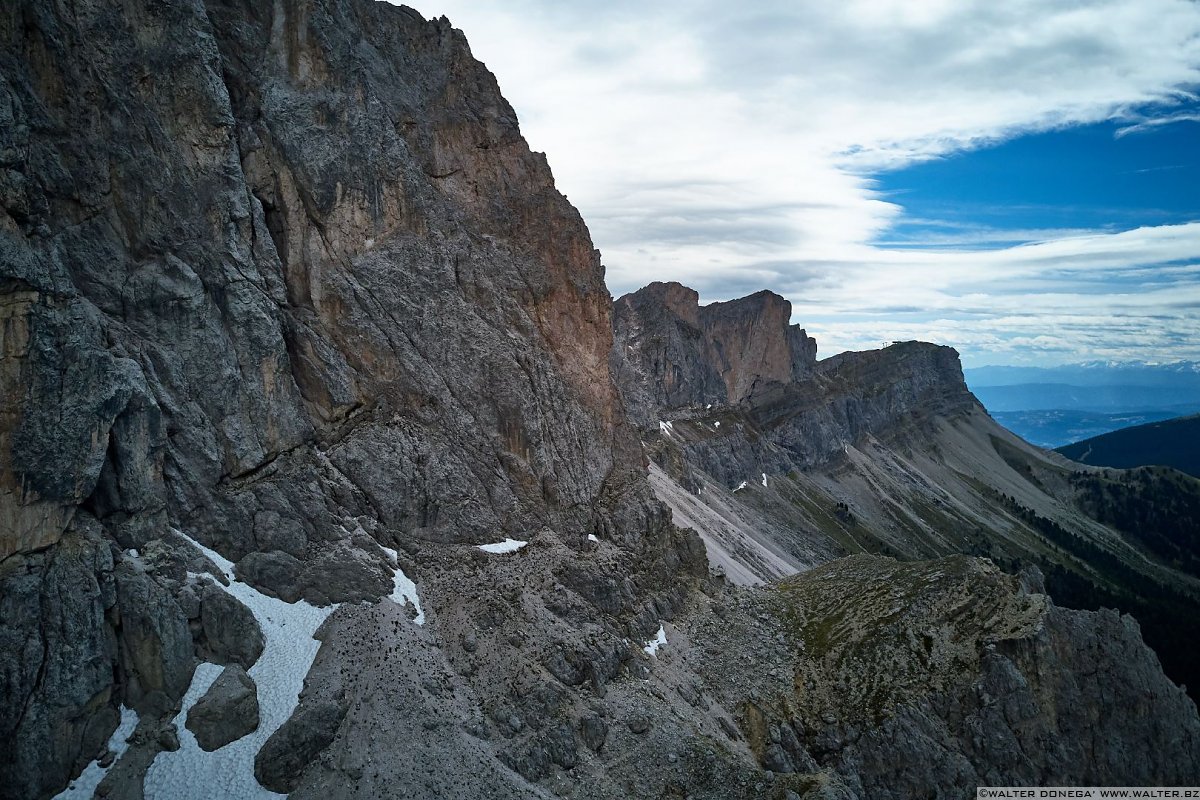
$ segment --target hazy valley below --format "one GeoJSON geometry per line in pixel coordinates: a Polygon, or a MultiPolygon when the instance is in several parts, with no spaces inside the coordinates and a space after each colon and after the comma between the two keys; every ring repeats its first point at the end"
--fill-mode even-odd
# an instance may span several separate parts
{"type": "Polygon", "coordinates": [[[1049,368],[1015,367],[981,367],[964,371],[968,386],[997,421],[1031,443],[1048,448],[1056,448],[1116,430],[1200,412],[1200,369],[1192,362],[1155,365],[1116,362],[1083,364],[1049,368]]]}

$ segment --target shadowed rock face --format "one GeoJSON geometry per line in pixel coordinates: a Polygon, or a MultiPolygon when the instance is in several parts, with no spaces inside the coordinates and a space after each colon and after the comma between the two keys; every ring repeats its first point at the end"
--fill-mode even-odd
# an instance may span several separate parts
{"type": "Polygon", "coordinates": [[[31,744],[0,756],[0,783],[17,796],[36,796],[62,782],[96,750],[95,714],[117,706],[178,701],[194,659],[186,615],[172,597],[188,580],[178,562],[124,575],[118,563],[160,545],[173,525],[238,562],[238,574],[273,596],[324,603],[378,597],[391,591],[391,567],[378,547],[469,544],[547,530],[578,547],[595,533],[626,548],[625,575],[660,568],[633,593],[651,595],[676,570],[695,572],[703,554],[673,529],[645,483],[641,453],[610,376],[611,306],[599,257],[576,210],[556,190],[544,155],[530,152],[494,79],[446,20],[426,21],[412,10],[364,0],[94,2],[65,7],[31,0],[5,4],[0,19],[0,477],[0,596],[15,607],[0,626],[20,647],[4,648],[0,737],[31,744]],[[90,643],[78,661],[63,661],[51,629],[90,643]]]}

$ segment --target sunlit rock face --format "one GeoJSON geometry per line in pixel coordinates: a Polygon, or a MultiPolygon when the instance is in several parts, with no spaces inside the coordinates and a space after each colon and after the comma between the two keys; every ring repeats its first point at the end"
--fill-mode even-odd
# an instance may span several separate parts
{"type": "Polygon", "coordinates": [[[615,323],[619,356],[627,360],[633,383],[654,405],[669,409],[692,405],[737,404],[773,384],[785,384],[810,371],[816,359],[816,342],[790,323],[791,304],[782,297],[766,290],[734,301],[699,306],[697,292],[678,283],[652,283],[615,301],[615,323]]]}

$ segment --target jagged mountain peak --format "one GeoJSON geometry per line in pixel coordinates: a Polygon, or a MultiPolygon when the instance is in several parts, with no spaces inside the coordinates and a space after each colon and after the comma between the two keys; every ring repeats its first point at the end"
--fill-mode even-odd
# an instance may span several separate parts
{"type": "Polygon", "coordinates": [[[812,368],[816,358],[816,342],[790,322],[791,304],[783,296],[764,290],[736,300],[700,305],[698,293],[680,283],[654,283],[616,300],[614,318],[617,350],[638,383],[637,397],[632,399],[636,415],[649,419],[649,406],[673,408],[741,403],[772,384],[787,384],[812,368]]]}

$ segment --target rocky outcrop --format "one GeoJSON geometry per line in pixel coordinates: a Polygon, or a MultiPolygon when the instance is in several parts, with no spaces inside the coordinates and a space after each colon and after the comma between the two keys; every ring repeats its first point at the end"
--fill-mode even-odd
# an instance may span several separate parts
{"type": "Polygon", "coordinates": [[[618,358],[622,361],[621,383],[637,418],[658,419],[652,412],[690,406],[737,404],[769,386],[786,384],[809,372],[816,359],[816,343],[797,326],[790,325],[791,303],[767,290],[733,301],[699,306],[697,292],[678,283],[653,283],[616,301],[614,317],[618,358]]]}
{"type": "Polygon", "coordinates": [[[225,668],[201,698],[188,712],[185,725],[195,736],[200,747],[206,751],[213,751],[254,731],[259,725],[259,707],[256,684],[240,665],[233,664],[225,668]]]}
{"type": "Polygon", "coordinates": [[[697,644],[720,656],[710,662],[709,678],[725,705],[740,705],[739,726],[755,754],[767,768],[780,773],[827,771],[847,798],[906,798],[970,792],[978,785],[1116,785],[1127,779],[1143,785],[1184,785],[1200,771],[1200,719],[1185,692],[1164,677],[1153,653],[1142,643],[1135,621],[1112,612],[1075,612],[1053,606],[1043,594],[1026,594],[1016,579],[979,560],[962,557],[908,564],[876,557],[858,556],[834,562],[780,583],[761,597],[744,596],[727,603],[720,624],[703,619],[695,633],[697,644]],[[764,658],[762,678],[738,685],[741,672],[732,641],[757,640],[764,658]],[[780,652],[776,637],[792,646],[780,652]]]}

